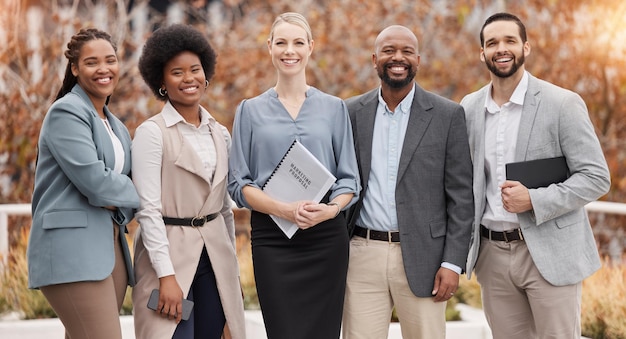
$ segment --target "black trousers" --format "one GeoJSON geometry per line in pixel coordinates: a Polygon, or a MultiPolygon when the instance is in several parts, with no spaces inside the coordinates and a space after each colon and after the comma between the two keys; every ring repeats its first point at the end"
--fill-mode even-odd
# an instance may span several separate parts
{"type": "Polygon", "coordinates": [[[173,335],[172,339],[221,339],[225,323],[225,317],[222,306],[213,269],[206,248],[204,248],[199,261],[197,271],[191,286],[187,299],[194,301],[194,306],[190,317],[188,321],[181,321],[178,325],[173,335]]]}

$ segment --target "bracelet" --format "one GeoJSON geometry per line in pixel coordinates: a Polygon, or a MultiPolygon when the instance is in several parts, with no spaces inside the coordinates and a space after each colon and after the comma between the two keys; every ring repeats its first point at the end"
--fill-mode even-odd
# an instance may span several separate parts
{"type": "Polygon", "coordinates": [[[337,202],[328,202],[330,203],[326,203],[326,205],[331,206],[336,206],[337,208],[337,212],[333,218],[337,217],[340,212],[341,212],[341,207],[339,203],[337,202]]]}

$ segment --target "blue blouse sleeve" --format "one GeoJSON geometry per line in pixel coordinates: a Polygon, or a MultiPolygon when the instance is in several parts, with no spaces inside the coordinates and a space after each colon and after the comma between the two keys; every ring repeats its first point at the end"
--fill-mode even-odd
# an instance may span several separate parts
{"type": "Polygon", "coordinates": [[[245,199],[242,190],[246,185],[250,185],[254,187],[259,187],[255,183],[252,177],[249,165],[250,155],[251,131],[251,125],[250,120],[246,119],[244,109],[246,100],[243,100],[237,108],[232,131],[232,140],[229,159],[228,191],[231,197],[239,207],[251,208],[245,199]]]}
{"type": "Polygon", "coordinates": [[[347,108],[342,99],[341,104],[341,114],[336,114],[336,119],[333,132],[333,145],[335,160],[337,164],[336,174],[337,180],[332,188],[332,192],[330,198],[331,200],[338,195],[346,193],[353,193],[354,195],[352,199],[346,208],[353,204],[358,200],[360,189],[361,189],[352,131],[347,108]]]}

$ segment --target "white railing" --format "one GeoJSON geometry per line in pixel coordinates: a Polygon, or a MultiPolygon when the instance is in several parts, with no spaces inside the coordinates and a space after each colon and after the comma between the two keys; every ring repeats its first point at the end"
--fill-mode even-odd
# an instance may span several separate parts
{"type": "Polygon", "coordinates": [[[8,218],[11,215],[31,215],[31,204],[0,204],[0,258],[6,258],[9,250],[8,218]]]}
{"type": "MultiPolygon", "coordinates": [[[[8,216],[13,215],[31,215],[31,204],[0,204],[0,257],[5,258],[8,253],[9,247],[8,220],[8,216]]],[[[626,215],[626,203],[607,202],[601,201],[595,201],[586,205],[586,211],[591,212],[613,214],[626,215]]]]}

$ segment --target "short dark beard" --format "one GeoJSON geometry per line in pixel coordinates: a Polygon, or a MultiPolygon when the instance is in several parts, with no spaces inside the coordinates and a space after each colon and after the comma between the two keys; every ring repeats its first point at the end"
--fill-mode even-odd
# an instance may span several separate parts
{"type": "Polygon", "coordinates": [[[386,71],[388,67],[387,66],[394,63],[388,63],[382,66],[384,67],[379,67],[377,70],[378,75],[382,82],[386,84],[390,87],[396,89],[402,88],[406,86],[411,83],[414,79],[416,75],[416,69],[410,65],[402,65],[404,66],[408,66],[408,74],[406,78],[399,80],[395,80],[390,78],[386,71]]]}
{"type": "Polygon", "coordinates": [[[510,77],[515,74],[518,70],[525,62],[525,57],[522,50],[521,57],[520,55],[519,60],[514,54],[513,56],[515,61],[513,65],[509,71],[505,72],[500,71],[495,65],[495,61],[494,63],[493,60],[489,62],[485,62],[486,65],[489,70],[490,71],[495,75],[500,78],[506,78],[510,77]]]}

